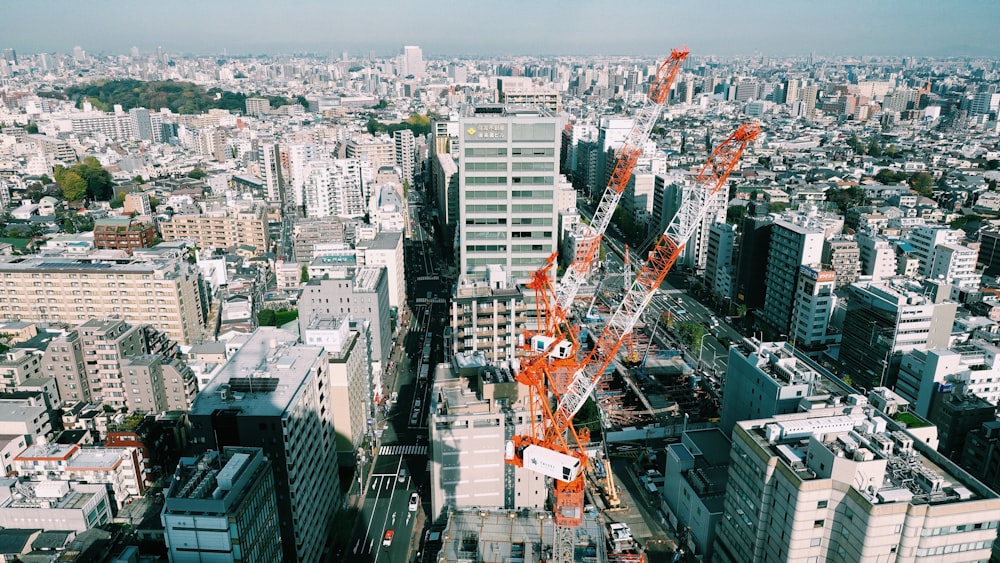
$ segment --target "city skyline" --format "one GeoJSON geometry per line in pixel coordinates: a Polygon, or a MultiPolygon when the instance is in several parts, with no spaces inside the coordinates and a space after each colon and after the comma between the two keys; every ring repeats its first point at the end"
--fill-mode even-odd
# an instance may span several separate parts
{"type": "Polygon", "coordinates": [[[823,3],[761,0],[750,9],[735,0],[719,0],[711,8],[647,0],[635,0],[614,6],[589,0],[573,3],[532,3],[515,0],[500,10],[488,10],[481,4],[444,0],[415,4],[376,0],[360,4],[333,5],[314,0],[297,0],[275,23],[272,4],[256,0],[201,3],[184,0],[172,3],[169,10],[118,0],[102,1],[99,11],[93,3],[47,1],[5,5],[8,21],[19,23],[6,29],[4,46],[23,52],[70,52],[77,45],[92,53],[126,53],[134,46],[147,53],[161,47],[167,52],[187,54],[279,54],[301,52],[395,53],[403,44],[421,44],[427,57],[502,55],[660,55],[672,46],[686,44],[694,54],[723,56],[761,54],[766,56],[841,55],[968,57],[1000,56],[1000,44],[992,39],[992,29],[1000,17],[1000,3],[972,0],[951,2],[887,0],[873,4],[855,0],[838,3],[835,10],[823,3]]]}

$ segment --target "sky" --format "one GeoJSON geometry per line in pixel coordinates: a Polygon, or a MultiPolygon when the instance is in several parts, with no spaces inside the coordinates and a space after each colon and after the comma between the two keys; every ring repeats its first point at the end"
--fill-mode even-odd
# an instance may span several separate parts
{"type": "Polygon", "coordinates": [[[678,0],[367,0],[347,2],[337,0],[47,0],[0,0],[0,13],[8,24],[0,27],[0,48],[12,47],[19,52],[70,52],[77,44],[90,53],[127,53],[134,46],[147,53],[161,47],[170,54],[282,54],[306,52],[382,56],[398,53],[402,45],[421,45],[426,58],[508,55],[617,55],[660,56],[683,44],[695,55],[832,56],[836,55],[945,56],[1000,57],[1000,2],[993,0],[678,0]]]}

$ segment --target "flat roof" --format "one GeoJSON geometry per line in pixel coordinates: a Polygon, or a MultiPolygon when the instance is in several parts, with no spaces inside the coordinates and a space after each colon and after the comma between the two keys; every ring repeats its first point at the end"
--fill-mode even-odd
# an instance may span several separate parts
{"type": "Polygon", "coordinates": [[[212,380],[196,397],[190,411],[192,415],[208,414],[221,409],[239,409],[249,415],[260,416],[279,416],[293,404],[309,373],[320,362],[323,352],[322,347],[298,345],[296,335],[289,331],[274,327],[260,327],[226,363],[212,380]]]}

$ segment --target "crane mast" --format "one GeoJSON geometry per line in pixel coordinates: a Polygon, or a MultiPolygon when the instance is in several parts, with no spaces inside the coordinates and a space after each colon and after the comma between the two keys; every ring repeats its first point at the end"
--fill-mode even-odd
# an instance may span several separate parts
{"type": "Polygon", "coordinates": [[[580,223],[575,235],[576,245],[574,260],[567,268],[555,290],[558,307],[565,314],[570,308],[580,288],[589,274],[594,259],[598,254],[602,237],[627,186],[645,143],[649,140],[652,130],[660,115],[673,82],[689,52],[685,47],[673,50],[668,59],[659,67],[641,107],[634,116],[634,123],[619,152],[610,178],[589,225],[580,223]]]}
{"type": "MultiPolygon", "coordinates": [[[[513,465],[531,468],[553,478],[553,511],[557,530],[579,526],[582,521],[584,482],[582,471],[589,459],[582,446],[589,438],[589,430],[583,429],[578,433],[572,424],[573,419],[608,368],[659,286],[675,262],[706,211],[710,198],[721,189],[746,148],[760,133],[760,126],[754,122],[743,125],[715,149],[701,170],[692,188],[684,191],[681,205],[599,336],[595,347],[582,360],[575,357],[575,332],[563,322],[546,324],[550,336],[531,346],[538,351],[543,350],[548,361],[534,361],[518,374],[518,380],[527,385],[532,395],[532,427],[530,436],[513,436],[506,449],[505,460],[513,465]],[[564,389],[552,390],[546,382],[552,380],[552,369],[572,369],[572,379],[564,389]],[[540,428],[535,428],[535,407],[541,410],[540,428]],[[549,400],[550,392],[556,401],[554,407],[549,400]],[[568,340],[560,344],[556,340],[565,336],[568,340]]],[[[551,261],[533,277],[534,288],[539,297],[553,290],[548,273],[552,265],[551,261]]],[[[539,301],[544,314],[560,312],[554,303],[539,301]]]]}

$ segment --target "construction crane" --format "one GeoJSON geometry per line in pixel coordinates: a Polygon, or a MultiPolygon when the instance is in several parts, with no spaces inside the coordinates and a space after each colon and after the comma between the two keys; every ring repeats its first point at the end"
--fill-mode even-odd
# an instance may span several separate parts
{"type": "MultiPolygon", "coordinates": [[[[596,341],[595,347],[581,359],[568,357],[570,343],[549,342],[545,345],[533,344],[533,348],[543,348],[553,363],[540,362],[530,367],[542,367],[543,374],[533,369],[519,371],[518,380],[528,385],[532,395],[531,435],[514,435],[506,445],[505,460],[515,466],[531,468],[553,479],[553,516],[557,531],[557,542],[561,542],[555,550],[558,561],[572,560],[572,529],[581,525],[584,494],[584,480],[581,473],[589,460],[583,446],[589,439],[589,429],[583,428],[578,432],[572,425],[573,419],[615,358],[623,343],[682,251],[687,241],[700,224],[712,196],[719,192],[746,148],[761,133],[758,123],[748,123],[741,126],[715,149],[700,172],[692,188],[683,191],[681,205],[596,341]],[[549,403],[550,391],[546,384],[551,366],[564,367],[572,363],[576,367],[571,381],[565,390],[550,392],[556,402],[555,408],[549,403]],[[540,422],[536,425],[534,413],[536,407],[541,410],[540,422]]],[[[536,294],[553,289],[544,282],[550,263],[532,279],[537,283],[536,294]]],[[[551,338],[573,335],[572,329],[554,325],[551,338]]],[[[539,301],[544,313],[551,311],[544,301],[539,301]]]]}
{"type": "MultiPolygon", "coordinates": [[[[630,256],[629,247],[626,243],[624,246],[622,271],[623,281],[622,295],[628,292],[631,285],[633,272],[630,256]]],[[[640,358],[635,348],[635,337],[630,333],[626,338],[626,344],[627,352],[625,360],[627,365],[632,366],[638,364],[640,358]]]]}
{"type": "MultiPolygon", "coordinates": [[[[565,328],[565,322],[576,295],[589,274],[598,253],[603,235],[610,223],[613,214],[628,184],[645,144],[649,139],[653,128],[660,115],[673,82],[690,51],[682,47],[672,51],[670,56],[659,66],[641,106],[634,115],[634,122],[618,154],[613,170],[601,199],[589,224],[580,223],[574,235],[576,246],[574,257],[557,286],[552,283],[555,254],[550,257],[547,265],[535,272],[527,287],[535,290],[539,313],[539,321],[535,334],[529,333],[526,339],[530,346],[529,354],[521,363],[522,367],[519,371],[540,375],[542,363],[570,358],[580,348],[574,330],[565,328]]],[[[551,385],[555,392],[562,393],[572,374],[572,370],[554,369],[551,385]]]]}
{"type": "Polygon", "coordinates": [[[614,212],[628,184],[645,144],[649,140],[652,130],[660,115],[673,82],[689,52],[687,48],[681,47],[672,51],[671,55],[660,66],[651,83],[643,104],[634,115],[634,123],[619,152],[609,180],[589,225],[580,223],[574,236],[576,248],[573,262],[568,266],[559,285],[555,288],[558,307],[563,313],[568,312],[580,288],[588,276],[593,262],[598,253],[603,235],[609,225],[614,212]]]}

